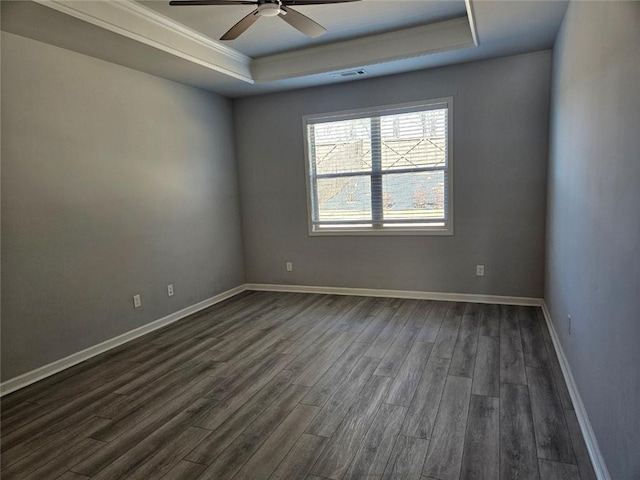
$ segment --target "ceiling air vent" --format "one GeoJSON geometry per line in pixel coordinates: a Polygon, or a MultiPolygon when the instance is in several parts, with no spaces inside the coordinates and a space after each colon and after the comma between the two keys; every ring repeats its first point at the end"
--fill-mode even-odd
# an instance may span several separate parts
{"type": "Polygon", "coordinates": [[[366,75],[367,71],[361,69],[357,70],[345,71],[332,74],[333,77],[338,78],[345,78],[366,75]]]}

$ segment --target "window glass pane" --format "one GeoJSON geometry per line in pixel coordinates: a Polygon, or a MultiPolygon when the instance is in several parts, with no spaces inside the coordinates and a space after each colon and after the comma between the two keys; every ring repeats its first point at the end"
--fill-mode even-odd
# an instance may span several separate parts
{"type": "Polygon", "coordinates": [[[380,124],[382,163],[382,170],[428,167],[441,167],[446,166],[447,156],[447,109],[437,109],[424,111],[382,116],[380,124]]]}
{"type": "Polygon", "coordinates": [[[310,147],[312,159],[315,163],[317,175],[338,173],[371,171],[371,163],[370,120],[367,118],[323,123],[308,126],[309,130],[309,138],[313,140],[310,147]]]}
{"type": "Polygon", "coordinates": [[[446,204],[445,191],[446,177],[443,171],[429,172],[397,174],[388,174],[382,176],[383,190],[383,196],[382,201],[384,220],[392,220],[445,219],[444,209],[446,204]]]}
{"type": "Polygon", "coordinates": [[[318,213],[319,221],[338,221],[371,220],[371,198],[370,177],[366,176],[359,176],[355,177],[343,177],[323,179],[317,179],[317,191],[318,213]]]}

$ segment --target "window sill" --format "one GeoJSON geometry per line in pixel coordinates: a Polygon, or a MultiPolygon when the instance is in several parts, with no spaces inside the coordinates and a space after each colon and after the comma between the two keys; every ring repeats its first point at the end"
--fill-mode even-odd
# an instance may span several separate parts
{"type": "Polygon", "coordinates": [[[332,229],[326,228],[309,231],[309,236],[397,236],[454,236],[453,227],[445,228],[440,228],[408,229],[400,228],[396,229],[387,227],[388,228],[376,229],[369,228],[367,229],[352,229],[348,228],[332,229]]]}

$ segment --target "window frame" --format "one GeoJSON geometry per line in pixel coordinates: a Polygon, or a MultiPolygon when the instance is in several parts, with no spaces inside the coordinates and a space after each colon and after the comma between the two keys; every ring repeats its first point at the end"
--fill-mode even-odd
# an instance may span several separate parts
{"type": "MultiPolygon", "coordinates": [[[[443,97],[415,102],[411,102],[315,114],[302,115],[307,211],[308,236],[351,236],[396,235],[439,236],[452,236],[454,232],[453,192],[454,194],[453,166],[453,97],[443,97]],[[447,107],[447,156],[445,173],[447,180],[445,200],[445,208],[448,215],[444,225],[408,226],[395,227],[391,226],[375,227],[341,227],[337,228],[325,227],[317,230],[314,226],[314,201],[317,191],[313,185],[311,144],[308,133],[308,125],[318,123],[347,120],[420,111],[441,109],[447,107]]],[[[373,173],[362,175],[372,177],[373,173]]]]}

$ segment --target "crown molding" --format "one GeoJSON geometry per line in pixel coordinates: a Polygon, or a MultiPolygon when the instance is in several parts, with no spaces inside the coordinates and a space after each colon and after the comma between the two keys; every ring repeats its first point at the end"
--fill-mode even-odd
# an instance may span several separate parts
{"type": "Polygon", "coordinates": [[[472,0],[465,0],[465,4],[468,21],[470,30],[473,40],[475,47],[479,46],[479,39],[478,37],[474,11],[473,9],[472,0]]]}
{"type": "Polygon", "coordinates": [[[129,11],[138,16],[154,22],[165,28],[175,32],[205,46],[245,64],[249,64],[252,58],[232,48],[221,42],[212,39],[155,11],[145,7],[133,0],[120,0],[114,3],[119,8],[129,11]]]}
{"type": "Polygon", "coordinates": [[[198,33],[131,0],[80,2],[69,0],[34,0],[34,2],[53,9],[94,25],[158,49],[194,63],[248,83],[253,83],[250,68],[252,58],[198,33]]]}
{"type": "Polygon", "coordinates": [[[474,39],[470,27],[469,19],[465,16],[450,20],[371,36],[257,58],[251,64],[252,76],[256,82],[267,82],[361,67],[398,60],[422,56],[467,47],[475,47],[474,39]]]}

